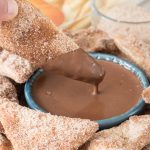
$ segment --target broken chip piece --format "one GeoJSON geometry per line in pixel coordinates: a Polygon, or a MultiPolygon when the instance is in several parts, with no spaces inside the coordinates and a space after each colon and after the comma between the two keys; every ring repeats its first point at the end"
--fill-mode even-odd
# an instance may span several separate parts
{"type": "Polygon", "coordinates": [[[150,103],[150,87],[146,88],[144,91],[143,89],[142,96],[143,98],[146,103],[150,103]]]}
{"type": "Polygon", "coordinates": [[[76,149],[88,140],[95,133],[98,128],[98,124],[95,122],[89,120],[85,120],[72,118],[63,117],[59,116],[55,116],[48,113],[45,113],[33,110],[23,107],[16,103],[10,102],[6,102],[1,105],[0,106],[0,120],[4,128],[6,135],[11,142],[15,150],[25,150],[30,149],[28,150],[42,149],[40,150],[47,149],[51,150],[49,149],[55,150],[53,149],[62,150],[62,149],[67,150],[76,149]]]}
{"type": "Polygon", "coordinates": [[[134,116],[132,117],[127,121],[121,124],[120,126],[112,128],[107,130],[101,131],[95,134],[95,135],[91,140],[91,141],[86,144],[86,149],[89,150],[130,150],[140,150],[146,146],[150,143],[150,115],[144,115],[142,116],[134,116]]]}

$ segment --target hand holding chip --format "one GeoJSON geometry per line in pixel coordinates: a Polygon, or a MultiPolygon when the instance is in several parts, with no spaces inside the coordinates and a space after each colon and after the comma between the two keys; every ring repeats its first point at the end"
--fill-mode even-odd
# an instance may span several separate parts
{"type": "Polygon", "coordinates": [[[14,1],[16,0],[0,0],[0,21],[5,21],[9,20],[13,18],[17,15],[18,11],[18,7],[16,2],[14,1]]]}

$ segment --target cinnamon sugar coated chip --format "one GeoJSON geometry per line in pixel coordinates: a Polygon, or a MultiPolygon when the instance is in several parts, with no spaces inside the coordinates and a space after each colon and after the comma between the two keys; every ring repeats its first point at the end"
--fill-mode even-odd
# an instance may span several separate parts
{"type": "MultiPolygon", "coordinates": [[[[10,101],[16,102],[18,103],[17,97],[17,93],[15,88],[14,86],[7,78],[0,76],[0,104],[1,104],[9,100],[10,101]]],[[[3,133],[4,131],[2,124],[0,122],[0,133],[3,133]]]]}
{"type": "Polygon", "coordinates": [[[133,46],[129,43],[128,43],[126,39],[121,37],[117,37],[115,40],[115,42],[120,51],[136,64],[142,69],[145,71],[149,78],[150,76],[150,63],[149,50],[147,49],[142,50],[139,48],[133,46]]]}
{"type": "Polygon", "coordinates": [[[96,131],[98,128],[98,123],[87,120],[63,117],[59,116],[50,115],[49,113],[45,113],[29,109],[21,106],[16,103],[10,102],[6,102],[1,105],[0,106],[0,120],[5,130],[6,135],[11,142],[15,150],[68,150],[72,150],[76,149],[81,145],[87,141],[96,131]]]}
{"type": "MultiPolygon", "coordinates": [[[[6,78],[2,76],[0,76],[0,96],[1,100],[5,100],[3,99],[6,98],[10,100],[11,101],[18,102],[17,97],[17,93],[15,88],[13,84],[6,78]]],[[[3,102],[1,101],[0,101],[1,104],[3,102]]]]}
{"type": "Polygon", "coordinates": [[[53,58],[59,55],[78,49],[78,46],[68,37],[62,32],[58,30],[58,29],[48,18],[41,14],[39,10],[32,6],[28,1],[24,0],[16,0],[18,4],[19,10],[18,16],[16,17],[12,20],[8,22],[2,22],[0,26],[0,46],[5,49],[17,55],[26,59],[30,62],[32,63],[32,65],[38,68],[45,63],[49,59],[53,58]]]}
{"type": "Polygon", "coordinates": [[[110,53],[115,54],[119,53],[119,51],[113,39],[109,37],[109,35],[105,32],[99,29],[91,28],[87,28],[89,29],[83,29],[73,32],[66,32],[75,42],[76,43],[84,50],[88,52],[95,51],[110,53]]]}
{"type": "Polygon", "coordinates": [[[91,140],[86,146],[88,146],[84,149],[91,150],[141,150],[150,143],[150,115],[145,115],[141,116],[136,116],[132,117],[127,121],[121,124],[120,126],[116,127],[106,130],[96,133],[94,137],[91,140]]]}
{"type": "Polygon", "coordinates": [[[34,70],[30,62],[27,60],[17,55],[11,53],[5,50],[1,50],[0,55],[0,75],[6,76],[10,78],[19,83],[24,83],[32,74],[34,70]]]}
{"type": "Polygon", "coordinates": [[[146,103],[150,103],[150,87],[147,88],[143,91],[142,96],[144,100],[146,103]]]}

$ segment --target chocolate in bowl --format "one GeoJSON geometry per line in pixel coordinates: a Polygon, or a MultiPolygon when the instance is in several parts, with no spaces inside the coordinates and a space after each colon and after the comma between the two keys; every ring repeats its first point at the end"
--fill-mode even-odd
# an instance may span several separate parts
{"type": "MultiPolygon", "coordinates": [[[[132,108],[129,108],[124,114],[124,110],[121,114],[117,114],[113,116],[106,116],[106,118],[100,119],[94,119],[100,124],[100,128],[102,129],[109,128],[113,126],[117,125],[126,120],[130,117],[130,116],[139,114],[140,113],[144,110],[145,106],[145,104],[143,100],[142,99],[138,100],[138,98],[135,104],[134,104],[132,108]]],[[[134,65],[119,58],[118,57],[106,54],[94,53],[90,54],[97,60],[102,60],[115,63],[116,64],[118,64],[127,70],[128,70],[134,74],[137,78],[143,89],[147,87],[149,84],[147,79],[144,73],[134,65]]],[[[27,82],[25,86],[25,96],[28,104],[30,108],[37,109],[47,112],[47,109],[43,108],[41,104],[39,106],[39,104],[33,95],[33,87],[36,80],[37,79],[41,76],[42,76],[43,72],[42,70],[38,70],[27,82]]],[[[66,116],[66,114],[58,114],[59,110],[61,110],[56,108],[58,107],[55,107],[56,111],[57,109],[58,111],[56,114],[58,115],[62,115],[66,116]]],[[[118,107],[116,104],[115,108],[112,107],[113,110],[118,107]]],[[[79,116],[79,118],[83,118],[85,117],[79,116]]],[[[78,117],[76,116],[68,116],[71,117],[78,117]]],[[[66,108],[69,109],[69,107],[67,108],[68,105],[66,105],[66,108]]],[[[53,114],[54,114],[53,112],[49,111],[50,112],[53,114]]],[[[88,113],[91,114],[91,112],[88,113]]],[[[92,118],[87,118],[90,119],[92,118]]],[[[61,88],[63,88],[62,86],[61,88]]],[[[39,91],[38,92],[39,94],[39,91]]],[[[44,102],[44,99],[43,100],[44,102]]]]}

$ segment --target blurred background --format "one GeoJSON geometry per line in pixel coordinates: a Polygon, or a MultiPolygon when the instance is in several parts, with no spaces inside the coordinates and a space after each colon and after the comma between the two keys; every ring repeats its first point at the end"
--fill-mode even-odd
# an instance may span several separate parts
{"type": "MultiPolygon", "coordinates": [[[[128,6],[131,5],[139,6],[147,9],[147,11],[150,7],[150,0],[28,0],[31,2],[38,8],[46,15],[54,21],[56,25],[60,26],[65,29],[71,30],[75,30],[89,27],[93,22],[93,19],[94,21],[95,23],[95,18],[94,19],[92,17],[94,16],[95,17],[99,14],[102,18],[104,13],[104,15],[108,14],[110,15],[112,14],[108,13],[114,6],[119,5],[125,5],[127,4],[128,6]],[[94,13],[94,9],[92,12],[92,9],[95,4],[96,9],[94,13]],[[98,11],[96,15],[96,13],[97,10],[100,11],[100,14],[98,11]]],[[[150,16],[149,18],[144,18],[142,21],[149,21],[150,16]]],[[[131,15],[131,9],[129,13],[127,9],[126,11],[131,15]]],[[[133,16],[139,21],[140,21],[142,20],[138,20],[138,15],[137,17],[133,16]]],[[[135,11],[136,8],[134,6],[134,9],[132,11],[135,11]]],[[[122,15],[122,21],[123,19],[125,20],[122,15]]],[[[113,15],[112,13],[113,17],[115,17],[114,13],[113,15]]],[[[132,22],[131,18],[130,21],[132,22]]]]}
{"type": "Polygon", "coordinates": [[[90,1],[88,0],[28,0],[31,2],[38,8],[46,15],[54,21],[56,25],[63,27],[61,28],[70,29],[74,29],[75,30],[79,28],[82,28],[90,26],[90,13],[91,15],[90,1]]]}

